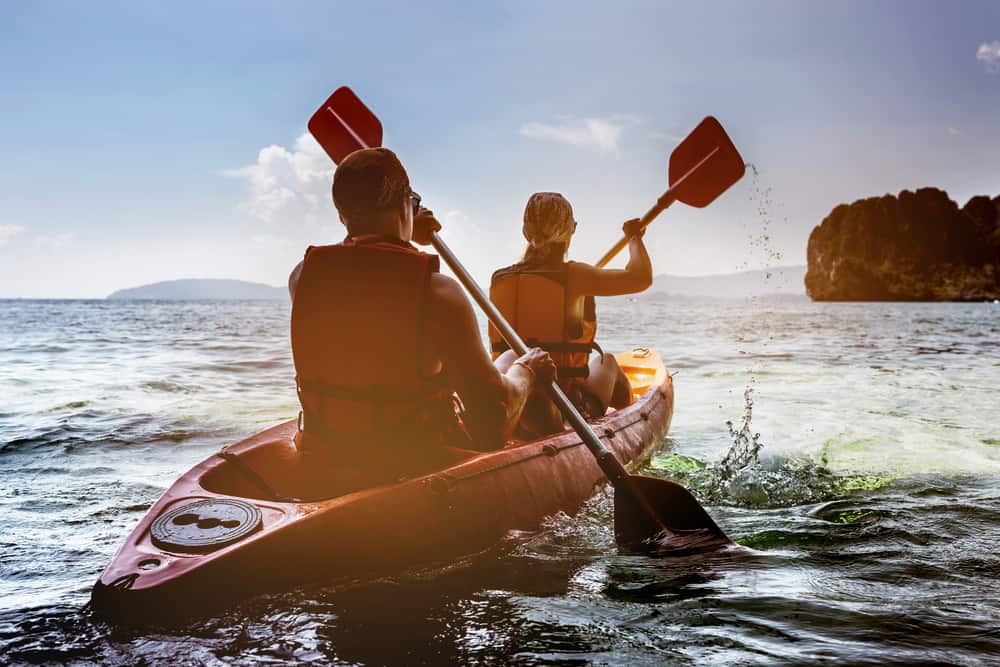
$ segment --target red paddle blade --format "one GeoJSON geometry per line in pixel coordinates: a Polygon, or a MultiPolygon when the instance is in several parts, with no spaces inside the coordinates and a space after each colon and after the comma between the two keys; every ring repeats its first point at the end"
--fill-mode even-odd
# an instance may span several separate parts
{"type": "Polygon", "coordinates": [[[678,200],[695,207],[706,207],[745,174],[745,163],[720,123],[713,116],[708,116],[678,145],[671,155],[669,165],[669,180],[671,188],[678,200]]]}
{"type": "Polygon", "coordinates": [[[622,548],[639,551],[654,551],[662,555],[715,549],[733,543],[690,492],[682,486],[668,480],[629,474],[621,484],[615,484],[614,509],[614,527],[616,541],[622,548]]]}
{"type": "Polygon", "coordinates": [[[382,146],[382,126],[378,119],[350,88],[344,86],[337,89],[319,108],[308,121],[308,130],[333,160],[337,163],[356,150],[382,146]]]}

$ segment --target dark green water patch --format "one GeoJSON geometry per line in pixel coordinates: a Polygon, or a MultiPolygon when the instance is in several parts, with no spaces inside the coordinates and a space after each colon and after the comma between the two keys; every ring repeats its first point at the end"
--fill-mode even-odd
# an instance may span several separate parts
{"type": "Polygon", "coordinates": [[[649,473],[671,479],[685,486],[705,503],[750,508],[776,508],[810,504],[836,499],[858,493],[877,491],[892,483],[896,477],[887,475],[838,475],[823,466],[804,458],[772,457],[757,461],[737,471],[730,471],[706,464],[691,457],[676,454],[652,459],[649,469],[649,473]]]}
{"type": "Polygon", "coordinates": [[[812,529],[814,530],[765,530],[741,539],[740,544],[749,548],[762,550],[786,548],[790,546],[801,547],[823,544],[829,541],[829,537],[827,531],[812,529]]]}

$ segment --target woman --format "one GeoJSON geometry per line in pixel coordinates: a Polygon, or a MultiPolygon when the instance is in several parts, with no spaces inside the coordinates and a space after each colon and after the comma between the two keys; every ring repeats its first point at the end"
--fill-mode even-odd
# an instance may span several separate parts
{"type": "MultiPolygon", "coordinates": [[[[523,232],[528,244],[522,260],[515,265],[496,271],[491,282],[491,299],[529,346],[538,346],[549,352],[557,365],[559,383],[576,405],[590,418],[602,416],[609,406],[624,407],[631,402],[631,390],[627,379],[612,355],[603,353],[595,343],[596,323],[594,297],[632,294],[645,290],[652,283],[652,267],[643,241],[638,219],[628,220],[623,226],[629,249],[629,261],[624,269],[601,269],[582,262],[566,261],[570,240],[577,227],[570,203],[559,193],[534,193],[529,199],[524,214],[523,232]],[[591,357],[591,349],[601,352],[591,357]]],[[[521,423],[522,435],[539,436],[563,430],[563,420],[554,404],[539,391],[530,398],[521,423]]],[[[516,360],[516,356],[491,325],[489,333],[494,357],[501,372],[516,360]]]]}

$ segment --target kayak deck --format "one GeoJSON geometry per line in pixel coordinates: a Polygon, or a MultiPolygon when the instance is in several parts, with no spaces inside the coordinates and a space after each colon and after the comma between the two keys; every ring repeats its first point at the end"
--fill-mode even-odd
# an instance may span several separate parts
{"type": "MultiPolygon", "coordinates": [[[[448,449],[438,470],[328,498],[330,473],[312,470],[301,461],[293,441],[297,425],[291,420],[226,448],[227,458],[212,456],[182,475],[147,512],[102,574],[92,594],[93,607],[107,615],[135,619],[200,609],[206,604],[319,579],[327,580],[404,570],[417,565],[452,560],[493,546],[512,530],[535,531],[546,517],[562,511],[572,515],[607,482],[579,437],[571,431],[485,453],[448,449]],[[181,548],[163,540],[161,530],[197,535],[204,524],[206,537],[225,533],[231,523],[235,539],[181,548]],[[218,515],[230,521],[200,515],[201,507],[220,507],[219,502],[253,514],[254,525],[241,524],[243,515],[218,515]],[[253,482],[253,473],[265,480],[264,486],[253,482]]],[[[673,384],[656,352],[639,350],[617,356],[638,395],[632,404],[591,422],[597,433],[624,465],[645,461],[668,429],[673,411],[673,384]]]]}

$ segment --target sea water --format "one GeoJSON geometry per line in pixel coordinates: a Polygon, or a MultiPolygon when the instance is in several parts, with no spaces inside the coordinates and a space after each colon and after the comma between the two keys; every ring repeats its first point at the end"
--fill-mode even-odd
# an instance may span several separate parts
{"type": "Polygon", "coordinates": [[[0,663],[214,664],[285,661],[354,664],[763,664],[838,661],[849,664],[982,664],[1000,661],[1000,419],[1000,307],[995,304],[867,304],[756,300],[707,302],[610,299],[599,301],[600,338],[606,350],[656,347],[676,377],[674,424],[645,473],[675,479],[691,488],[735,540],[753,550],[753,557],[667,560],[618,553],[612,536],[610,491],[597,497],[577,517],[553,516],[540,533],[514,535],[494,549],[453,564],[375,581],[337,582],[254,599],[185,625],[133,631],[116,629],[93,617],[86,607],[91,584],[147,508],[180,473],[222,446],[297,414],[288,341],[288,304],[279,302],[0,301],[0,663]]]}

